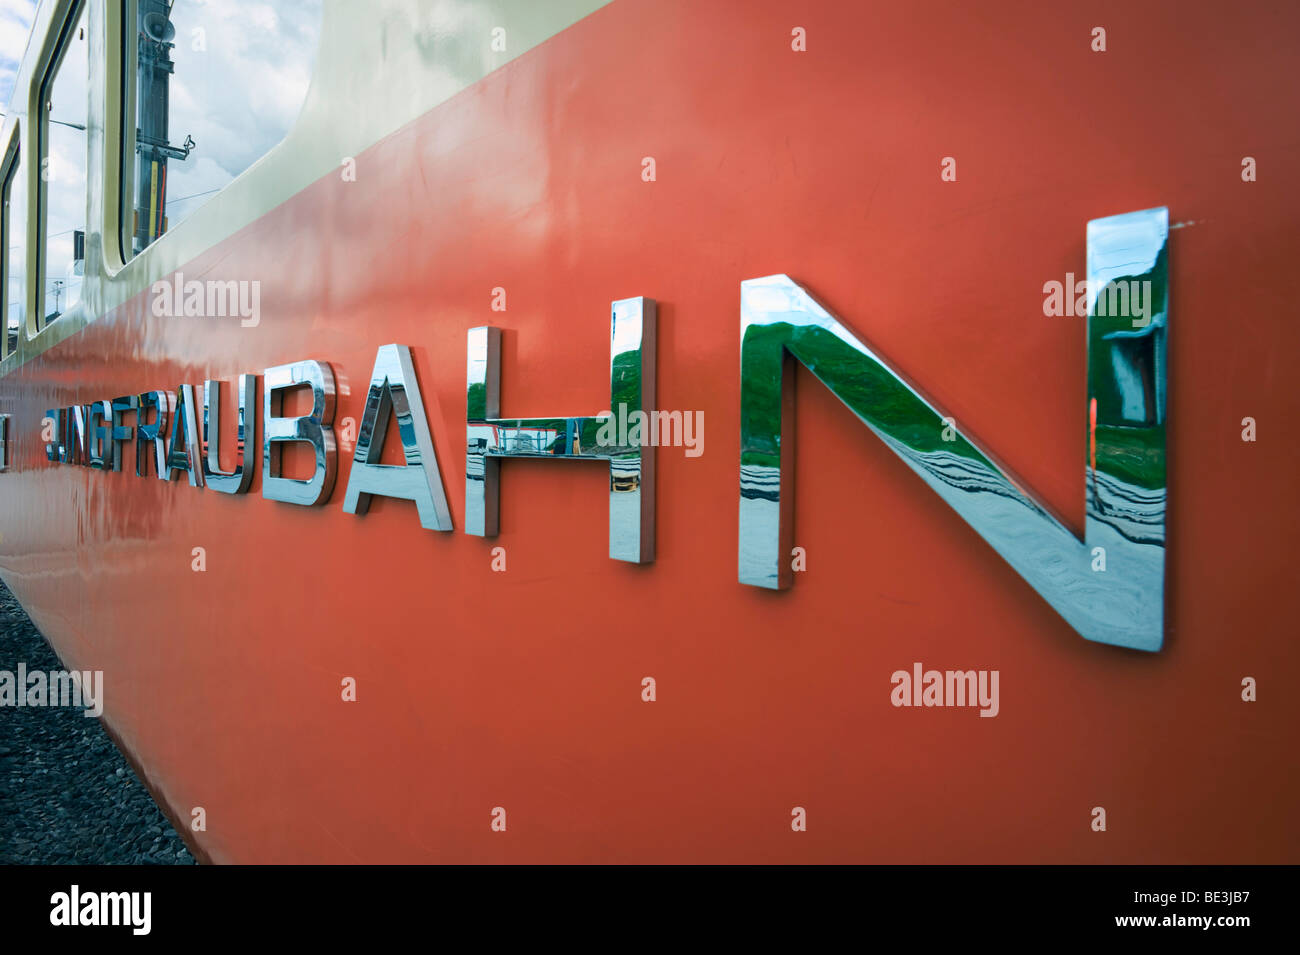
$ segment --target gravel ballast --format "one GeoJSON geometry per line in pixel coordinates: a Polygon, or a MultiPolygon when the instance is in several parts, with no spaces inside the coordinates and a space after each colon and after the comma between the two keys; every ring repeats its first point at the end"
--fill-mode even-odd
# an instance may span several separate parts
{"type": "MultiPolygon", "coordinates": [[[[84,717],[82,709],[56,706],[20,707],[0,706],[0,864],[194,864],[194,859],[97,719],[84,717]]],[[[64,666],[6,587],[0,584],[0,671],[17,672],[20,661],[29,672],[59,670],[64,666]]]]}

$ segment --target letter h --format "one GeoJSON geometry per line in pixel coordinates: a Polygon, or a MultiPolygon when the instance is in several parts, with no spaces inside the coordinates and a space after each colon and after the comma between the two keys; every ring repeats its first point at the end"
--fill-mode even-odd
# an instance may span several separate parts
{"type": "Polygon", "coordinates": [[[516,457],[609,461],[609,556],[614,559],[647,564],[654,558],[654,497],[655,449],[642,439],[644,427],[632,438],[627,427],[613,427],[638,412],[640,419],[654,407],[656,301],[638,296],[611,303],[611,406],[615,421],[599,416],[504,419],[499,412],[501,329],[494,327],[473,327],[468,334],[466,533],[488,537],[497,536],[499,524],[499,467],[501,458],[516,457]]]}

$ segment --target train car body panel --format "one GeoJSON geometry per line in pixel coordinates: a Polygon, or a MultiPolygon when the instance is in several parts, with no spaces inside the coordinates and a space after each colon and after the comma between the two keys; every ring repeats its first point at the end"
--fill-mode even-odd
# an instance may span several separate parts
{"type": "MultiPolygon", "coordinates": [[[[1300,212],[1292,138],[1294,41],[1300,14],[1253,5],[1208,33],[1213,4],[1075,5],[862,4],[619,0],[606,4],[460,4],[473,14],[431,23],[425,3],[328,4],[318,70],[301,121],[273,154],[135,260],[114,270],[110,246],[81,318],[64,316],[0,365],[0,411],[9,415],[10,467],[0,475],[0,574],[69,667],[105,671],[105,720],[200,854],[216,862],[1285,862],[1297,849],[1295,586],[1289,546],[1300,528],[1291,498],[1298,459],[1283,430],[1299,409],[1285,369],[1300,340],[1288,307],[1300,212]],[[795,537],[807,564],[788,593],[743,586],[737,580],[740,282],[786,272],[933,395],[1081,533],[1086,428],[1083,319],[1044,315],[1044,282],[1084,274],[1087,221],[1157,205],[1170,208],[1169,537],[1165,649],[1150,655],[1086,642],[809,374],[798,371],[795,537]],[[50,461],[40,431],[48,410],[219,378],[224,384],[222,462],[229,466],[234,379],[304,359],[329,363],[337,381],[338,480],[327,503],[307,508],[262,497],[262,381],[246,495],[50,461]],[[608,558],[609,467],[513,459],[502,469],[499,536],[465,534],[467,331],[500,326],[502,415],[593,415],[609,406],[609,304],[637,295],[658,302],[657,407],[703,412],[703,454],[658,448],[654,562],[640,565],[608,558]],[[389,342],[410,346],[454,531],[423,529],[412,502],[375,497],[363,516],[342,504],[377,351],[389,342]],[[892,706],[891,673],[924,668],[999,671],[1000,711],[892,706]],[[260,320],[156,315],[152,282],[259,282],[260,320]],[[519,43],[500,64],[482,54],[498,16],[519,43]],[[1105,21],[1108,52],[1090,50],[1092,20],[1105,21]],[[1241,702],[1242,678],[1260,679],[1259,703],[1241,702]],[[1242,156],[1258,157],[1259,181],[1241,181],[1242,156]],[[1094,806],[1107,807],[1109,831],[1090,829],[1094,806]],[[1240,439],[1245,416],[1260,422],[1257,443],[1240,439]],[[205,809],[206,831],[188,830],[193,808],[205,809]]],[[[305,477],[303,456],[286,452],[284,473],[305,477]]],[[[403,461],[393,427],[382,460],[403,461]]]]}

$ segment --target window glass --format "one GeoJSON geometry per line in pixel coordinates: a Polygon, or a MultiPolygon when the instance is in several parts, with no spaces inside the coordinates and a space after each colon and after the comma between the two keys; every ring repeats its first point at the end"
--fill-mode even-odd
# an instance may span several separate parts
{"type": "Polygon", "coordinates": [[[87,153],[88,61],[87,19],[84,3],[64,38],[51,75],[44,88],[45,109],[44,146],[40,173],[45,195],[45,247],[43,263],[44,299],[44,324],[53,321],[80,301],[83,274],[87,200],[87,153]]]}
{"type": "Polygon", "coordinates": [[[177,225],[284,138],[301,110],[315,63],[321,23],[321,0],[136,0],[136,63],[133,209],[126,218],[133,255],[177,225]]]}
{"type": "Polygon", "coordinates": [[[24,177],[19,174],[21,152],[16,147],[11,161],[5,169],[0,214],[0,233],[3,237],[4,258],[3,262],[6,323],[6,354],[11,354],[15,350],[20,332],[25,327],[26,283],[26,185],[24,177]]]}

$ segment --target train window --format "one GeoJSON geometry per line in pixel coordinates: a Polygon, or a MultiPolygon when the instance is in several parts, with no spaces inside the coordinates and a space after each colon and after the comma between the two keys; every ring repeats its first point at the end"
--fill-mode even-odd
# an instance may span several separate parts
{"type": "Polygon", "coordinates": [[[284,138],[300,112],[314,67],[321,26],[321,0],[134,0],[134,50],[124,50],[128,64],[134,55],[134,136],[126,154],[133,159],[131,206],[123,220],[133,256],[194,212],[284,138]]]}
{"type": "Polygon", "coordinates": [[[26,184],[19,171],[19,142],[15,135],[12,148],[6,157],[0,172],[0,249],[4,250],[0,265],[3,270],[3,279],[0,283],[0,293],[3,297],[3,310],[6,317],[6,330],[3,340],[3,355],[7,356],[15,351],[20,331],[25,328],[26,308],[26,184]]]}
{"type": "Polygon", "coordinates": [[[43,204],[44,252],[42,262],[43,294],[42,327],[75,306],[81,298],[87,209],[87,167],[88,159],[87,128],[89,67],[86,6],[83,2],[69,19],[52,64],[42,86],[41,100],[43,104],[40,176],[43,204]]]}

